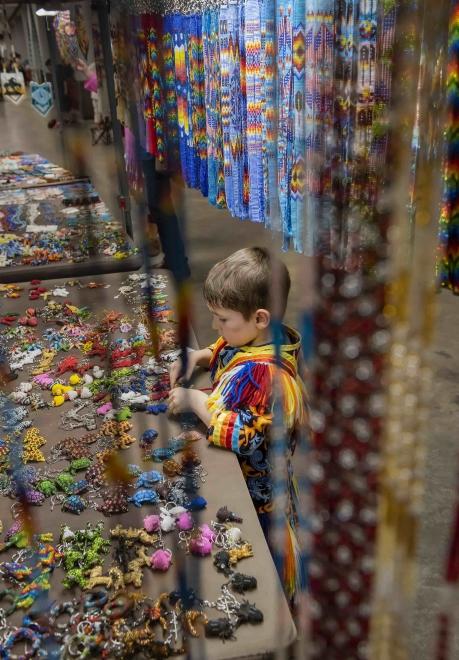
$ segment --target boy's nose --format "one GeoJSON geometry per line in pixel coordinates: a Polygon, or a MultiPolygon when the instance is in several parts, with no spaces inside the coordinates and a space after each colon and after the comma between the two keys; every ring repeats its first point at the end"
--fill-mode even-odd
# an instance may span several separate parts
{"type": "Polygon", "coordinates": [[[218,325],[216,320],[214,318],[212,321],[212,329],[217,330],[218,330],[218,325]]]}

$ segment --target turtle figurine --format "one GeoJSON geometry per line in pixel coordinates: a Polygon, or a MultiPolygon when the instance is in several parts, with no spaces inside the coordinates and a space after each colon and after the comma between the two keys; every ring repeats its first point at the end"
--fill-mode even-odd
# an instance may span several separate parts
{"type": "Polygon", "coordinates": [[[62,510],[79,515],[81,513],[87,508],[87,504],[83,498],[78,495],[71,495],[66,497],[62,505],[62,510]]]}
{"type": "Polygon", "coordinates": [[[150,471],[146,471],[139,475],[136,481],[135,486],[137,488],[148,488],[152,485],[159,482],[163,481],[163,474],[155,470],[150,471]]]}
{"type": "Polygon", "coordinates": [[[158,493],[154,490],[149,488],[141,488],[131,497],[129,499],[136,507],[140,507],[144,504],[155,504],[159,501],[159,497],[158,493]]]}

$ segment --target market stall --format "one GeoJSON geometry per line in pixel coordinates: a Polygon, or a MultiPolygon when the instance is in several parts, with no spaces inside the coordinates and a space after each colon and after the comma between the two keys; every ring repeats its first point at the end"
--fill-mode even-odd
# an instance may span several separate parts
{"type": "MultiPolygon", "coordinates": [[[[140,629],[146,627],[139,613],[159,606],[162,619],[149,618],[157,648],[181,648],[187,615],[192,623],[184,638],[192,640],[194,657],[225,658],[259,656],[275,648],[285,648],[295,640],[295,629],[268,549],[234,453],[211,448],[192,420],[166,417],[164,401],[168,391],[166,365],[176,354],[176,326],[171,308],[171,289],[165,271],[156,271],[149,282],[155,285],[150,315],[157,321],[159,354],[154,357],[146,340],[145,307],[146,280],[141,274],[105,276],[101,283],[85,278],[1,286],[2,339],[8,346],[11,366],[19,369],[19,378],[9,384],[10,398],[2,397],[1,483],[0,518],[3,524],[1,605],[6,613],[3,648],[16,639],[12,625],[21,625],[23,614],[41,622],[40,632],[26,622],[20,630],[32,643],[83,650],[95,641],[97,629],[101,648],[108,644],[116,652],[131,639],[114,615],[107,616],[115,595],[123,598],[126,625],[140,629]],[[161,596],[184,586],[196,591],[197,600],[185,605],[161,596]],[[235,572],[253,577],[246,593],[231,588],[235,572]],[[238,620],[236,598],[241,605],[247,598],[254,608],[244,624],[238,620]],[[207,524],[211,542],[203,540],[198,525],[207,524]],[[188,461],[193,466],[187,476],[195,484],[188,489],[184,467],[188,461]],[[137,560],[137,577],[122,563],[137,560]],[[126,593],[132,591],[138,600],[130,611],[126,593]],[[36,535],[31,546],[23,545],[26,532],[36,535]],[[226,555],[232,551],[240,560],[230,565],[226,555]],[[226,521],[222,506],[236,515],[226,521]],[[90,539],[103,538],[109,542],[97,541],[98,552],[90,539]],[[179,515],[171,509],[185,504],[179,515]],[[88,618],[93,622],[85,628],[81,622],[88,618]],[[207,618],[221,623],[204,625],[207,618]],[[87,548],[94,550],[92,563],[87,548]],[[88,602],[99,603],[92,610],[88,602]]],[[[145,657],[158,657],[147,644],[145,657]]]]}
{"type": "Polygon", "coordinates": [[[135,269],[141,264],[136,250],[121,223],[114,218],[88,179],[75,180],[68,171],[37,155],[4,156],[0,161],[0,264],[3,282],[26,280],[32,277],[51,277],[56,274],[56,265],[60,276],[78,275],[135,269]]]}
{"type": "Polygon", "coordinates": [[[71,181],[75,179],[71,172],[49,161],[45,158],[37,154],[25,154],[21,152],[12,154],[8,153],[0,155],[0,190],[62,183],[67,181],[71,181]]]}

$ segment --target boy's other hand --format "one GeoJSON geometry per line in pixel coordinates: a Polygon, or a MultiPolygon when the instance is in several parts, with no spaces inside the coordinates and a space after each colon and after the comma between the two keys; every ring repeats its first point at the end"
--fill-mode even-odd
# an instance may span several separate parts
{"type": "Polygon", "coordinates": [[[169,374],[170,378],[170,385],[172,389],[179,381],[185,380],[185,382],[190,379],[196,366],[196,357],[195,355],[196,351],[188,351],[188,360],[186,372],[182,374],[183,370],[183,364],[180,358],[173,363],[170,368],[169,374]]]}
{"type": "Polygon", "coordinates": [[[207,407],[208,396],[200,390],[177,387],[170,391],[168,403],[169,412],[174,415],[185,412],[193,412],[200,418],[202,422],[208,426],[210,422],[211,415],[207,407]]]}
{"type": "Polygon", "coordinates": [[[192,390],[180,387],[176,387],[170,391],[168,402],[168,408],[170,413],[175,415],[176,414],[193,411],[193,397],[194,391],[192,390]]]}

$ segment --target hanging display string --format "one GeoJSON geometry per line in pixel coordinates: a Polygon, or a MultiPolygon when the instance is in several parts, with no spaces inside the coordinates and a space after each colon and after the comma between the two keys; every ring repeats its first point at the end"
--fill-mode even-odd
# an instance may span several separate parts
{"type": "MultiPolygon", "coordinates": [[[[3,20],[6,34],[7,34],[10,44],[12,64],[14,71],[17,72],[16,53],[14,45],[10,26],[7,14],[7,8],[5,0],[3,0],[2,6],[3,10],[3,20]]],[[[6,50],[5,48],[3,58],[3,71],[6,72],[6,67],[5,63],[6,59],[6,50]]]]}
{"type": "Polygon", "coordinates": [[[33,76],[37,82],[43,82],[43,73],[45,68],[43,55],[40,42],[37,24],[37,18],[33,10],[32,6],[28,5],[26,9],[27,13],[27,35],[29,43],[29,47],[33,76]]]}

